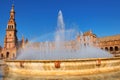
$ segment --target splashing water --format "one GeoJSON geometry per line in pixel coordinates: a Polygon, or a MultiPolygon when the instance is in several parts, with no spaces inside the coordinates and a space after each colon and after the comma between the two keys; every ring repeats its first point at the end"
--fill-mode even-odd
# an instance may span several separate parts
{"type": "Polygon", "coordinates": [[[17,57],[18,60],[58,60],[71,59],[88,58],[98,58],[109,57],[113,56],[111,55],[107,52],[93,46],[91,45],[94,43],[90,42],[90,38],[91,37],[87,36],[86,35],[87,45],[84,45],[83,33],[80,34],[80,40],[82,41],[78,42],[77,40],[74,39],[74,40],[71,39],[70,41],[70,37],[73,37],[72,33],[76,34],[74,36],[78,33],[73,30],[65,30],[65,26],[63,18],[62,11],[60,10],[58,14],[57,29],[57,31],[55,33],[55,37],[54,41],[48,42],[48,41],[36,43],[37,42],[32,43],[32,42],[27,45],[26,46],[25,48],[19,51],[19,55],[17,57]]]}

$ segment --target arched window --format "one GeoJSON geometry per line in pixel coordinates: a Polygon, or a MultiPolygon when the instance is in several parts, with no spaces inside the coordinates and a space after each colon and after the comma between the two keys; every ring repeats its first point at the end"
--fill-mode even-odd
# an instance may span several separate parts
{"type": "Polygon", "coordinates": [[[113,47],[110,47],[110,51],[113,51],[113,47]]]}
{"type": "Polygon", "coordinates": [[[108,51],[108,47],[105,47],[105,50],[108,51]]]}
{"type": "Polygon", "coordinates": [[[12,24],[12,28],[13,30],[13,26],[12,24]]]}
{"type": "Polygon", "coordinates": [[[6,58],[10,57],[9,56],[9,52],[6,53],[6,58]]]}
{"type": "Polygon", "coordinates": [[[8,26],[8,29],[10,29],[10,26],[8,26]]]}
{"type": "Polygon", "coordinates": [[[116,47],[115,45],[115,51],[118,51],[119,50],[117,45],[116,47]]]}
{"type": "Polygon", "coordinates": [[[11,24],[9,29],[12,29],[13,27],[11,24]]]}
{"type": "Polygon", "coordinates": [[[11,25],[9,25],[9,29],[11,29],[11,25]]]}

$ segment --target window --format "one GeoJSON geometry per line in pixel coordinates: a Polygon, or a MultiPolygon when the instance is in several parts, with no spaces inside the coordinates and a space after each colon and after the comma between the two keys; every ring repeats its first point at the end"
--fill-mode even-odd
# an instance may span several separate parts
{"type": "Polygon", "coordinates": [[[13,26],[12,24],[12,28],[13,30],[13,26]]]}
{"type": "Polygon", "coordinates": [[[110,47],[110,51],[113,51],[113,47],[110,47]]]}
{"type": "Polygon", "coordinates": [[[6,58],[10,57],[9,56],[9,52],[6,53],[6,58]]]}
{"type": "Polygon", "coordinates": [[[105,50],[108,51],[108,47],[105,47],[105,50]]]}
{"type": "Polygon", "coordinates": [[[10,28],[11,30],[11,26],[10,24],[10,28]]]}
{"type": "Polygon", "coordinates": [[[115,51],[118,51],[118,46],[115,46],[115,51]]]}
{"type": "Polygon", "coordinates": [[[8,29],[10,29],[10,26],[8,26],[8,29]]]}

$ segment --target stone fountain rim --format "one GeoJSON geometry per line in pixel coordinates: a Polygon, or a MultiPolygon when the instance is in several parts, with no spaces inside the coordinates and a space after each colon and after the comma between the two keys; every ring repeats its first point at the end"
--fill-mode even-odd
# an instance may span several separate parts
{"type": "Polygon", "coordinates": [[[58,60],[5,60],[5,62],[54,62],[58,61],[63,62],[79,62],[77,61],[81,62],[79,61],[84,62],[89,61],[87,62],[91,61],[95,61],[99,59],[103,61],[104,59],[104,61],[107,60],[113,60],[120,59],[120,57],[112,57],[108,58],[92,58],[78,59],[72,59],[58,60]]]}

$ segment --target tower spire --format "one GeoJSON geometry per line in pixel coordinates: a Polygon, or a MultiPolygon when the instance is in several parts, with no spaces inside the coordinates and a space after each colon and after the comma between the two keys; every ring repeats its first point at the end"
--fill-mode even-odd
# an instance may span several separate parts
{"type": "Polygon", "coordinates": [[[12,7],[10,13],[10,19],[14,20],[15,19],[15,15],[14,4],[12,4],[12,7]]]}
{"type": "Polygon", "coordinates": [[[16,27],[15,16],[14,4],[12,4],[12,7],[10,11],[10,17],[8,23],[7,29],[14,30],[16,30],[16,27]]]}
{"type": "Polygon", "coordinates": [[[12,4],[11,12],[15,12],[14,9],[14,4],[12,4]]]}

